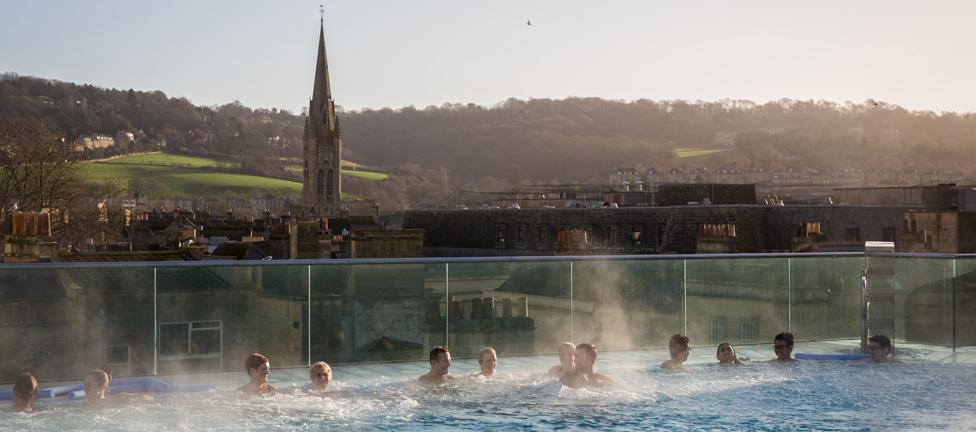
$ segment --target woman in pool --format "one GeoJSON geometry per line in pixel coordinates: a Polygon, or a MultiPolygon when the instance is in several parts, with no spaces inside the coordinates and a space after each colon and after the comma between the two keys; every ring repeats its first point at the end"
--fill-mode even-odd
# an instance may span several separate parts
{"type": "Polygon", "coordinates": [[[107,391],[110,385],[111,379],[111,375],[108,371],[100,369],[89,371],[86,375],[84,383],[85,397],[88,403],[93,406],[99,405],[103,405],[108,403],[107,391]]]}
{"type": "Polygon", "coordinates": [[[671,358],[661,364],[661,368],[669,370],[684,370],[683,363],[687,360],[690,353],[689,337],[678,334],[674,334],[669,341],[669,350],[671,358]]]}
{"type": "Polygon", "coordinates": [[[111,383],[112,377],[111,373],[107,370],[103,369],[95,369],[86,374],[84,384],[85,398],[90,406],[102,406],[107,405],[113,402],[126,402],[144,400],[153,400],[152,396],[144,394],[122,393],[113,394],[109,398],[108,391],[111,383]]]}
{"type": "Polygon", "coordinates": [[[268,357],[258,353],[253,353],[246,358],[245,365],[246,371],[249,377],[249,383],[237,389],[242,392],[244,396],[261,396],[276,393],[276,389],[267,382],[270,375],[270,363],[268,357]]]}
{"type": "Polygon", "coordinates": [[[490,380],[494,375],[497,365],[497,355],[495,349],[488,347],[483,347],[478,354],[478,360],[480,371],[477,376],[483,377],[490,380]]]}
{"type": "Polygon", "coordinates": [[[727,342],[725,342],[718,345],[716,357],[720,365],[740,365],[741,363],[736,354],[734,346],[727,342]]]}
{"type": "Polygon", "coordinates": [[[38,390],[38,384],[36,379],[31,372],[23,372],[17,379],[13,387],[14,398],[13,411],[20,412],[30,413],[34,411],[32,405],[38,390]]]}
{"type": "Polygon", "coordinates": [[[326,391],[332,380],[333,373],[331,367],[325,362],[320,361],[312,365],[309,371],[310,377],[310,382],[303,387],[302,390],[311,393],[321,393],[326,391]]]}

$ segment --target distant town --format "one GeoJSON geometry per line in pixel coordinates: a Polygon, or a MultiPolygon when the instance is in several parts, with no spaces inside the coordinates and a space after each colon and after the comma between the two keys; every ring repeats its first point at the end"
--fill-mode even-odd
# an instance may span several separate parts
{"type": "Polygon", "coordinates": [[[5,112],[0,192],[3,262],[174,260],[259,260],[537,255],[664,254],[858,251],[867,240],[893,241],[899,251],[963,253],[976,251],[967,234],[975,228],[976,190],[965,129],[952,126],[975,121],[969,116],[912,112],[873,99],[860,104],[785,100],[759,105],[750,102],[614,101],[587,99],[507,101],[490,108],[468,105],[344,112],[333,98],[324,35],[320,30],[311,98],[300,116],[283,110],[250,109],[236,102],[218,107],[200,107],[158,92],[106,89],[7,74],[0,77],[0,109],[5,112]],[[485,134],[474,134],[455,125],[470,124],[485,134]]]}

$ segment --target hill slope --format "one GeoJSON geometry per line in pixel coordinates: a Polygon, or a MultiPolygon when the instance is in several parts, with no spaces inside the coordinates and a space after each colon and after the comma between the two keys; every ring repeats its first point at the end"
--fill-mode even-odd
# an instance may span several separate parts
{"type": "MultiPolygon", "coordinates": [[[[747,101],[688,102],[684,101],[613,101],[594,98],[509,100],[491,107],[451,104],[438,107],[367,110],[340,113],[344,141],[343,158],[379,167],[414,167],[435,171],[446,170],[451,184],[460,185],[484,179],[503,179],[510,183],[601,180],[618,165],[664,169],[675,166],[761,168],[848,168],[949,169],[972,173],[976,164],[976,114],[911,112],[897,106],[871,100],[860,104],[786,100],[757,104],[747,101]],[[697,149],[693,154],[680,149],[697,149]]],[[[184,98],[168,98],[164,93],[109,89],[6,74],[0,78],[0,115],[19,114],[52,119],[70,138],[91,133],[115,134],[122,130],[135,132],[136,139],[127,152],[161,148],[241,162],[243,169],[258,173],[277,157],[300,157],[304,117],[276,109],[252,109],[235,102],[218,107],[197,107],[184,98]]]]}

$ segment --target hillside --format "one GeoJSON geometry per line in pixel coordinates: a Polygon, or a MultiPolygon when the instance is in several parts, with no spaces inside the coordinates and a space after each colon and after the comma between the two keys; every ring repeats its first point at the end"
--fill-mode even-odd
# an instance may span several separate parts
{"type": "MultiPolygon", "coordinates": [[[[301,182],[239,173],[240,164],[218,161],[214,159],[162,153],[149,153],[82,163],[83,177],[96,183],[110,184],[120,192],[136,193],[129,188],[139,189],[141,193],[163,197],[175,195],[190,197],[230,195],[251,196],[269,195],[298,197],[302,188],[301,182]]],[[[343,170],[343,175],[377,181],[389,178],[385,173],[343,170]]]]}
{"type": "MultiPolygon", "coordinates": [[[[744,101],[691,102],[681,101],[614,101],[595,98],[572,98],[563,100],[508,100],[494,106],[447,104],[439,107],[366,110],[339,113],[344,142],[343,159],[416,177],[416,183],[439,189],[469,185],[484,187],[515,184],[601,181],[617,165],[643,168],[774,169],[778,168],[956,170],[972,175],[976,157],[970,150],[976,143],[976,114],[910,112],[895,105],[869,100],[862,103],[783,100],[760,104],[744,101]]],[[[108,89],[6,74],[0,80],[0,115],[17,114],[49,118],[71,139],[85,134],[133,131],[137,139],[126,151],[159,150],[204,156],[239,164],[243,172],[274,177],[295,173],[296,167],[281,166],[279,159],[300,157],[304,117],[283,110],[253,109],[234,103],[212,107],[196,106],[186,99],[168,97],[161,92],[108,89]]],[[[403,187],[390,193],[410,197],[412,185],[386,181],[384,187],[403,187]]],[[[376,191],[376,187],[350,183],[350,187],[376,191]]],[[[368,174],[353,174],[378,180],[368,174]]]]}

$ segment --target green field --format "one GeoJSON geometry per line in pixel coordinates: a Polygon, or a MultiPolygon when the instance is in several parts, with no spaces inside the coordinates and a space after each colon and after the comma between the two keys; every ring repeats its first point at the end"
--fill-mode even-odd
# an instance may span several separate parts
{"type": "Polygon", "coordinates": [[[127,189],[129,180],[135,178],[152,180],[168,190],[171,194],[185,196],[197,196],[231,194],[241,195],[264,194],[297,196],[301,191],[302,183],[252,175],[210,171],[198,168],[190,168],[156,165],[144,165],[96,162],[83,164],[82,169],[84,177],[92,181],[104,183],[114,182],[121,190],[127,189]]]}
{"type": "Polygon", "coordinates": [[[206,158],[160,153],[138,155],[120,157],[115,159],[97,162],[103,164],[135,164],[193,168],[237,168],[241,165],[236,162],[224,162],[206,158]]]}
{"type": "Polygon", "coordinates": [[[341,174],[345,176],[349,176],[361,178],[372,181],[382,181],[388,179],[389,175],[385,173],[365,171],[342,170],[341,174]]]}
{"type": "MultiPolygon", "coordinates": [[[[389,175],[385,173],[373,171],[363,171],[342,169],[340,173],[344,176],[355,177],[373,181],[382,181],[388,179],[389,175]]],[[[301,175],[303,170],[302,165],[288,165],[284,168],[286,172],[301,175]]],[[[343,161],[343,165],[347,162],[343,161]]]]}
{"type": "Polygon", "coordinates": [[[704,156],[728,151],[731,149],[708,149],[686,148],[677,148],[672,150],[677,158],[684,158],[704,156]]]}
{"type": "MultiPolygon", "coordinates": [[[[147,154],[121,157],[111,160],[87,162],[82,164],[83,175],[86,179],[100,183],[113,183],[123,191],[127,190],[130,179],[150,180],[174,195],[189,196],[200,196],[230,194],[239,195],[269,194],[276,195],[299,195],[303,186],[300,182],[225,171],[239,168],[239,163],[218,161],[213,159],[161,153],[147,154]]],[[[342,175],[356,177],[374,181],[381,181],[388,178],[387,174],[379,172],[342,170],[342,175]]],[[[301,165],[289,165],[284,168],[289,172],[300,174],[302,169],[301,165]]],[[[355,168],[364,166],[343,160],[343,165],[355,168]]]]}

